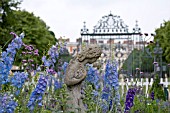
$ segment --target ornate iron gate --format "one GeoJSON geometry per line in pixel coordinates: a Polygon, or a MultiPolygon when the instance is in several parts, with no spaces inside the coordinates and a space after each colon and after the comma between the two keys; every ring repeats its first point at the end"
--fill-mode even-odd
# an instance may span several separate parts
{"type": "MultiPolygon", "coordinates": [[[[92,32],[90,32],[88,28],[86,26],[86,22],[84,22],[84,25],[82,29],[81,30],[81,34],[82,42],[84,42],[86,44],[98,44],[103,48],[103,52],[107,55],[107,58],[112,58],[114,57],[119,63],[120,68],[123,62],[128,56],[134,48],[140,48],[140,44],[139,47],[136,47],[135,42],[139,42],[143,41],[141,35],[141,30],[138,26],[137,20],[135,26],[131,32],[129,32],[128,27],[120,17],[121,16],[114,15],[110,13],[111,14],[102,17],[94,27],[92,32]]],[[[125,71],[130,74],[132,73],[132,71],[131,66],[128,66],[128,69],[125,71]]],[[[133,62],[133,58],[129,61],[128,65],[131,65],[133,62]]]]}

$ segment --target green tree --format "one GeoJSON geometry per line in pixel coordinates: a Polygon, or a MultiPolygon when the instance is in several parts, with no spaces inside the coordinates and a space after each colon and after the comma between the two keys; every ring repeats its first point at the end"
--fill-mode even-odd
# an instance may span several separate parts
{"type": "Polygon", "coordinates": [[[154,38],[155,43],[158,38],[161,48],[162,46],[163,52],[163,61],[170,63],[170,20],[168,21],[164,21],[163,25],[162,23],[159,29],[158,27],[155,31],[156,33],[156,34],[154,38]]]}
{"type": "MultiPolygon", "coordinates": [[[[146,49],[148,48],[145,48],[145,53],[143,50],[139,50],[135,49],[133,50],[125,61],[122,67],[123,70],[127,70],[129,72],[133,74],[131,75],[135,75],[136,73],[136,68],[140,68],[140,71],[147,73],[145,72],[152,72],[153,70],[153,57],[147,54],[149,53],[146,53],[146,49]]],[[[138,73],[139,75],[139,72],[138,73]]]]}
{"type": "MultiPolygon", "coordinates": [[[[19,35],[22,32],[24,32],[26,36],[25,37],[23,41],[24,43],[28,45],[32,45],[39,50],[39,55],[38,59],[40,62],[41,56],[42,58],[43,53],[46,54],[49,48],[56,43],[57,39],[56,40],[54,32],[49,30],[49,28],[43,20],[38,17],[37,17],[32,13],[30,13],[24,10],[18,10],[18,8],[19,4],[23,1],[19,0],[1,0],[0,3],[0,46],[5,50],[8,44],[5,43],[9,43],[12,39],[12,35],[11,37],[10,32],[14,32],[19,35]]],[[[16,59],[17,61],[16,65],[17,64],[21,61],[20,57],[21,49],[18,53],[16,59]]]]}
{"type": "Polygon", "coordinates": [[[49,28],[43,20],[38,17],[37,17],[32,13],[30,13],[24,10],[23,11],[19,10],[18,11],[14,11],[15,17],[17,19],[15,24],[13,26],[14,32],[18,33],[16,34],[21,34],[19,33],[24,32],[26,35],[23,41],[25,44],[30,45],[30,44],[37,48],[39,51],[39,55],[40,55],[38,59],[41,59],[42,55],[47,53],[52,44],[53,46],[57,41],[56,37],[55,39],[55,34],[51,31],[49,31],[49,28]]]}
{"type": "Polygon", "coordinates": [[[2,46],[3,47],[6,42],[10,39],[11,39],[11,37],[9,33],[12,31],[13,31],[13,27],[12,26],[15,22],[14,16],[15,16],[13,12],[14,10],[18,9],[18,6],[21,2],[21,0],[0,0],[0,46],[2,46]]]}

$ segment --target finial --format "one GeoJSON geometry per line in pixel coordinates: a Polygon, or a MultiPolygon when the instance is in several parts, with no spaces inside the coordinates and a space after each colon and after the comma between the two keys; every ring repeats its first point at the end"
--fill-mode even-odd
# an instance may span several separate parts
{"type": "Polygon", "coordinates": [[[111,10],[109,16],[113,16],[111,12],[111,10]]]}
{"type": "Polygon", "coordinates": [[[136,20],[136,27],[138,27],[138,20],[136,20]]]}

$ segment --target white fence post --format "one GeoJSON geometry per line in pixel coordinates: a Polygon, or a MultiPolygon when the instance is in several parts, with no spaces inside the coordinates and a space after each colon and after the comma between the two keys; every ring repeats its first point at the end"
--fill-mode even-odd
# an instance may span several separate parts
{"type": "MultiPolygon", "coordinates": [[[[154,82],[153,78],[150,79],[150,83],[148,78],[143,78],[145,79],[141,78],[141,79],[139,82],[138,80],[136,85],[139,86],[146,86],[145,93],[147,97],[149,96],[148,92],[149,86],[152,86],[153,84],[153,80],[154,82]]],[[[129,78],[126,78],[126,81],[124,81],[123,77],[120,82],[121,87],[122,91],[122,96],[125,95],[123,94],[127,92],[124,92],[124,87],[126,84],[126,88],[128,92],[129,86],[135,85],[135,83],[136,83],[136,79],[134,82],[134,80],[132,77],[129,81],[129,78]]],[[[164,87],[168,87],[170,84],[170,80],[168,83],[168,78],[164,78],[166,79],[164,81],[163,78],[160,78],[160,84],[163,84],[164,87]]],[[[170,91],[169,94],[170,95],[170,91]]],[[[168,97],[170,98],[170,96],[168,97]]]]}
{"type": "Polygon", "coordinates": [[[123,97],[124,91],[124,87],[125,83],[123,77],[120,82],[121,88],[121,92],[122,90],[121,94],[123,97]]]}

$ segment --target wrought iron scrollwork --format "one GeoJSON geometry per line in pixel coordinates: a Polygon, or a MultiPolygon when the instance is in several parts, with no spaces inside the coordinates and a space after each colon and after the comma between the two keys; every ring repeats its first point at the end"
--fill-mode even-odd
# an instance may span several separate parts
{"type": "Polygon", "coordinates": [[[95,27],[94,25],[93,33],[101,33],[99,32],[104,33],[128,33],[128,27],[123,21],[120,17],[121,16],[113,15],[110,13],[109,15],[105,16],[103,16],[101,20],[99,20],[97,25],[95,27]]]}

